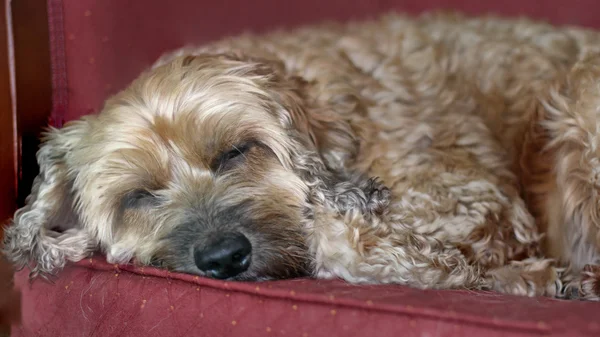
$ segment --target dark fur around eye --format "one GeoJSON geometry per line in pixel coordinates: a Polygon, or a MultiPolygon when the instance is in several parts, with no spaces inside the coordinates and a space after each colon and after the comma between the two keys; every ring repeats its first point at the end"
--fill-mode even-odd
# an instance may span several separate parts
{"type": "Polygon", "coordinates": [[[224,172],[229,170],[233,168],[242,163],[246,159],[246,155],[252,147],[253,147],[257,144],[254,142],[248,142],[233,146],[227,151],[221,153],[217,158],[212,166],[215,172],[224,172]]]}
{"type": "Polygon", "coordinates": [[[153,206],[157,204],[157,200],[155,196],[150,192],[146,190],[141,189],[135,190],[128,193],[123,197],[122,202],[122,206],[124,209],[141,208],[153,206]]]}

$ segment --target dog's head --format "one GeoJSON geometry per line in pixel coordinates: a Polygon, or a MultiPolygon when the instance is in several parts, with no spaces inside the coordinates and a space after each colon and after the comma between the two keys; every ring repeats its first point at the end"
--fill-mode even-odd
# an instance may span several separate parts
{"type": "Polygon", "coordinates": [[[332,109],[317,103],[309,95],[309,84],[298,78],[286,75],[283,66],[275,62],[222,54],[178,57],[143,74],[125,90],[108,100],[102,112],[68,124],[63,129],[50,129],[38,154],[40,172],[26,206],[17,212],[12,225],[7,228],[4,252],[20,267],[32,260],[34,273],[52,271],[70,260],[79,260],[98,247],[103,249],[111,262],[124,263],[133,259],[142,264],[157,264],[178,271],[221,278],[246,279],[282,278],[305,274],[310,271],[310,259],[305,228],[313,220],[315,204],[332,208],[365,207],[369,200],[362,181],[340,178],[339,170],[357,151],[357,139],[351,125],[332,109]],[[335,195],[341,186],[356,193],[342,202],[335,195]]]}

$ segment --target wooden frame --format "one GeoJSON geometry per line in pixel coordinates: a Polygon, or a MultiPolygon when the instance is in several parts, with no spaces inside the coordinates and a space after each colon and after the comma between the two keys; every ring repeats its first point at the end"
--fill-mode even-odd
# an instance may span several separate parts
{"type": "MultiPolygon", "coordinates": [[[[0,217],[2,226],[12,215],[16,206],[16,136],[14,87],[13,82],[12,41],[11,22],[9,14],[9,2],[5,0],[4,5],[0,10],[0,48],[3,48],[0,52],[0,151],[1,155],[0,166],[0,207],[0,217]]],[[[15,309],[8,303],[3,302],[0,306],[0,336],[8,336],[10,332],[10,316],[15,309]]],[[[9,292],[11,286],[11,276],[12,272],[0,255],[0,291],[5,297],[9,292]]],[[[0,240],[2,237],[2,229],[0,225],[0,240]]]]}
{"type": "Polygon", "coordinates": [[[47,4],[46,0],[19,0],[11,2],[12,21],[14,41],[16,108],[16,136],[18,148],[16,162],[18,177],[16,200],[17,207],[23,205],[25,199],[30,191],[33,180],[38,172],[37,162],[35,157],[39,144],[40,133],[47,124],[52,108],[52,89],[49,38],[47,4]]]}
{"type": "MultiPolygon", "coordinates": [[[[51,111],[51,75],[47,11],[45,0],[5,0],[0,13],[0,92],[0,185],[0,221],[4,224],[12,217],[15,209],[24,203],[25,198],[29,193],[33,179],[37,175],[38,169],[35,157],[39,143],[40,132],[46,124],[51,111]]],[[[3,289],[11,284],[10,280],[12,273],[7,264],[0,260],[0,291],[6,296],[11,296],[8,302],[3,302],[0,311],[0,337],[9,333],[11,321],[19,318],[20,312],[18,294],[3,289]]],[[[2,227],[0,227],[0,240],[2,236],[2,227]]]]}
{"type": "MultiPolygon", "coordinates": [[[[0,151],[1,155],[0,166],[0,184],[2,187],[0,190],[0,219],[4,222],[11,217],[16,205],[16,156],[17,150],[16,141],[15,106],[13,78],[12,55],[11,31],[9,11],[9,2],[5,1],[4,5],[0,10],[0,45],[2,49],[0,53],[0,151]]],[[[0,227],[0,236],[2,231],[0,227]]]]}
{"type": "Polygon", "coordinates": [[[45,0],[5,0],[0,15],[0,74],[0,152],[2,156],[0,162],[0,220],[3,224],[10,218],[17,207],[22,205],[30,190],[32,182],[38,171],[35,155],[38,149],[40,132],[46,125],[51,112],[51,96],[52,92],[47,9],[45,0]]]}

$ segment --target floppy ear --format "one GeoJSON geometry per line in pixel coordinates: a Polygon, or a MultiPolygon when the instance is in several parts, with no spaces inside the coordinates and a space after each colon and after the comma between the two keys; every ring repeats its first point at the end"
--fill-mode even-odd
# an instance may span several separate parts
{"type": "Polygon", "coordinates": [[[328,167],[334,169],[343,169],[347,163],[353,160],[358,152],[360,144],[359,139],[351,121],[352,117],[358,116],[357,112],[349,111],[348,104],[351,109],[360,109],[361,105],[351,103],[347,104],[341,103],[358,99],[349,92],[340,92],[332,94],[327,92],[314,93],[319,90],[318,85],[309,83],[297,76],[287,78],[277,86],[273,92],[275,97],[285,108],[289,115],[292,126],[309,140],[322,157],[328,167]],[[335,95],[337,97],[322,97],[335,95]]]}
{"type": "Polygon", "coordinates": [[[320,198],[319,202],[342,213],[352,209],[357,209],[366,214],[382,214],[389,204],[391,192],[377,177],[369,177],[359,172],[348,171],[348,166],[359,152],[361,134],[368,132],[367,120],[363,120],[366,110],[355,90],[342,79],[328,79],[328,83],[310,83],[297,76],[290,76],[286,74],[284,65],[280,62],[261,59],[249,59],[257,63],[257,72],[264,78],[268,78],[266,88],[274,100],[283,107],[284,119],[288,123],[287,127],[296,131],[295,135],[307,149],[297,150],[294,161],[295,167],[317,192],[314,197],[320,198]]]}
{"type": "Polygon", "coordinates": [[[19,270],[29,265],[32,277],[42,274],[50,274],[64,266],[67,260],[76,261],[80,260],[88,254],[93,245],[87,232],[80,225],[78,217],[75,211],[75,196],[73,192],[73,182],[77,172],[69,164],[69,157],[73,149],[87,130],[87,124],[85,120],[69,123],[62,129],[52,128],[46,133],[36,157],[41,171],[34,180],[31,194],[27,197],[25,206],[16,211],[11,224],[5,228],[5,235],[2,250],[6,257],[19,270]]]}

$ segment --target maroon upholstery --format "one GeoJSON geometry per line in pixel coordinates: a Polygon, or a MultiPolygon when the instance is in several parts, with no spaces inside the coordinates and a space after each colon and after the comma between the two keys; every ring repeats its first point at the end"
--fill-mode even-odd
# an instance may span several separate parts
{"type": "MultiPolygon", "coordinates": [[[[478,292],[440,291],[422,291],[400,286],[353,286],[335,281],[295,280],[257,284],[221,282],[147,268],[143,270],[129,267],[108,265],[98,257],[67,267],[53,283],[38,280],[29,285],[26,270],[17,274],[17,282],[23,293],[23,324],[14,328],[13,336],[245,336],[402,336],[600,336],[599,303],[566,302],[542,298],[530,299],[478,292]]],[[[500,14],[517,15],[523,14],[553,22],[600,27],[600,3],[593,0],[551,0],[542,2],[515,0],[488,2],[477,0],[359,0],[312,0],[296,1],[266,0],[244,1],[150,0],[48,0],[54,88],[53,124],[59,126],[67,121],[98,110],[106,96],[122,88],[164,51],[192,42],[197,43],[248,30],[264,30],[280,26],[292,26],[324,19],[363,18],[391,8],[412,12],[442,7],[459,9],[474,14],[492,11],[500,14]]]]}
{"type": "MultiPolygon", "coordinates": [[[[208,336],[263,336],[326,337],[338,336],[454,336],[463,337],[478,336],[494,337],[507,336],[600,336],[600,303],[588,303],[572,301],[560,301],[544,298],[533,299],[480,292],[419,290],[397,286],[354,286],[338,281],[294,280],[260,283],[245,283],[225,282],[181,274],[174,274],[152,268],[138,268],[108,265],[103,259],[92,258],[66,269],[53,284],[41,281],[34,282],[32,289],[25,291],[23,327],[13,332],[14,336],[103,336],[208,336]]],[[[27,275],[20,272],[17,282],[25,286],[27,275]]]]}

